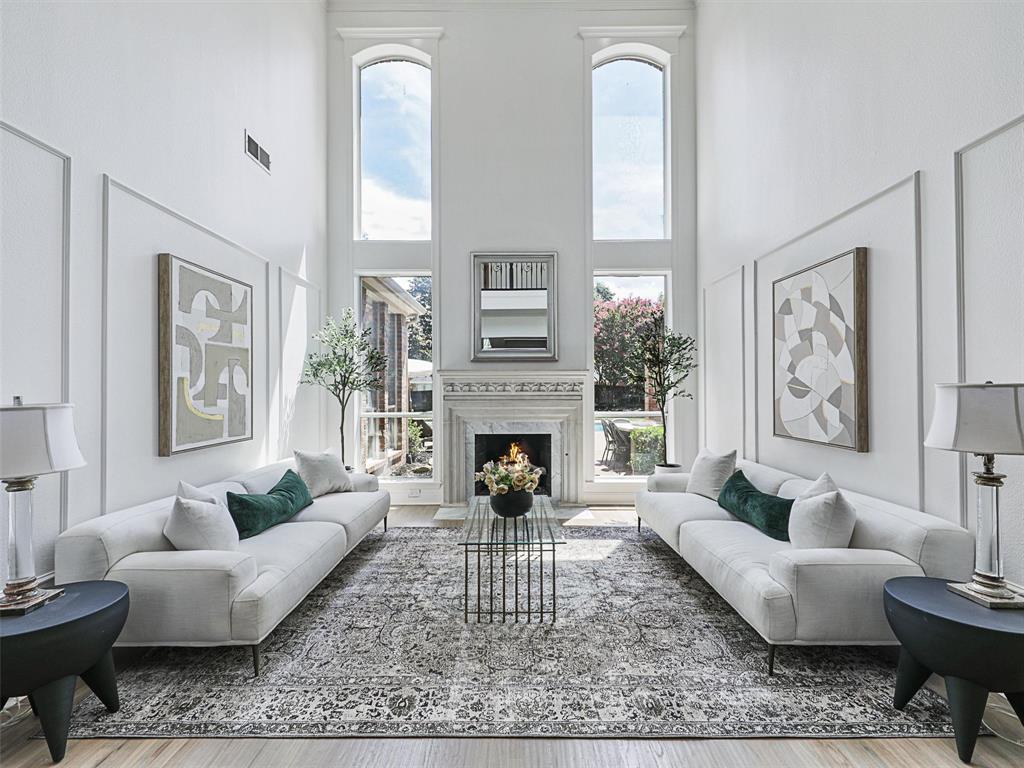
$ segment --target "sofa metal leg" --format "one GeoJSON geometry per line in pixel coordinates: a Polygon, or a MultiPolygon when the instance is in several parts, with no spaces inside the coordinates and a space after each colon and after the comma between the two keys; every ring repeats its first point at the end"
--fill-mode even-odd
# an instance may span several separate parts
{"type": "Polygon", "coordinates": [[[261,656],[259,644],[251,645],[254,671],[254,676],[258,677],[261,670],[261,656]]]}
{"type": "Polygon", "coordinates": [[[770,677],[774,675],[774,667],[776,648],[776,644],[769,644],[768,653],[768,676],[770,677]]]}
{"type": "Polygon", "coordinates": [[[641,530],[641,525],[642,521],[640,517],[638,515],[637,520],[637,529],[639,533],[641,530]]]}
{"type": "Polygon", "coordinates": [[[388,517],[386,514],[383,520],[384,531],[385,533],[387,532],[388,522],[388,517]]]}

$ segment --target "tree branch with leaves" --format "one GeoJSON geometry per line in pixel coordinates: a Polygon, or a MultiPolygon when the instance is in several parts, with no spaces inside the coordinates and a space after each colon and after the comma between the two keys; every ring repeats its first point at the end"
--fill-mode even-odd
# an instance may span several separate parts
{"type": "Polygon", "coordinates": [[[685,382],[697,367],[696,356],[696,343],[693,337],[673,332],[665,326],[663,317],[658,316],[644,323],[637,329],[634,344],[625,358],[625,376],[630,383],[643,388],[656,403],[664,426],[662,433],[662,461],[667,463],[667,430],[666,409],[669,402],[678,397],[693,398],[692,394],[685,389],[685,382]]]}
{"type": "Polygon", "coordinates": [[[346,460],[345,427],[346,414],[351,397],[357,392],[379,390],[382,386],[388,358],[371,342],[371,330],[367,328],[360,330],[352,308],[346,308],[339,322],[329,316],[320,330],[311,337],[320,344],[320,349],[307,354],[301,383],[320,386],[332,394],[341,407],[340,440],[342,459],[346,460]]]}

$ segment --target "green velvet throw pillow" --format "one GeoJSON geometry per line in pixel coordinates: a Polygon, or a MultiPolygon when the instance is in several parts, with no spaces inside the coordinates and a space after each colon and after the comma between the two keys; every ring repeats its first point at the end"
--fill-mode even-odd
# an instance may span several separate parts
{"type": "Polygon", "coordinates": [[[786,499],[761,492],[747,479],[742,471],[736,471],[726,482],[718,497],[718,504],[739,519],[754,526],[772,538],[781,541],[789,541],[789,518],[794,499],[786,499]]]}
{"type": "Polygon", "coordinates": [[[227,492],[228,509],[238,531],[240,540],[249,538],[291,518],[301,510],[313,503],[309,490],[298,474],[289,469],[273,488],[266,494],[238,494],[227,492]]]}

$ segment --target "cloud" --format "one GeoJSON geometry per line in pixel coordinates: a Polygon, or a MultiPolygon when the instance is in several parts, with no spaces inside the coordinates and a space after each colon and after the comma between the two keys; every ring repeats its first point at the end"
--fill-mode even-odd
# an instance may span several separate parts
{"type": "Polygon", "coordinates": [[[362,239],[382,240],[429,240],[431,231],[431,205],[429,199],[420,199],[404,196],[384,187],[372,179],[363,179],[361,193],[362,212],[361,233],[362,239]]]}

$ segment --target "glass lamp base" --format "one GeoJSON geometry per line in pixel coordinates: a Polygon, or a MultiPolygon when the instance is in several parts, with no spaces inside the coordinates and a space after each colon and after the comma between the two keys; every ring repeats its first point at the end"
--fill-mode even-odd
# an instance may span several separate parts
{"type": "Polygon", "coordinates": [[[1012,589],[1004,583],[1000,585],[980,584],[973,581],[966,583],[948,583],[948,589],[956,594],[967,598],[983,606],[994,609],[1024,609],[1024,594],[1012,589]]]}

